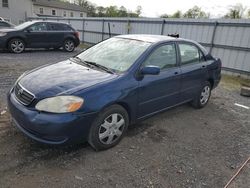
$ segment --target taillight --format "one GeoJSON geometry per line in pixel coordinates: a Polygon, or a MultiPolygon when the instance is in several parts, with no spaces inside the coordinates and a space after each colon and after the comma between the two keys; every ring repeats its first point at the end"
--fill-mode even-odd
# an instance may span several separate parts
{"type": "Polygon", "coordinates": [[[75,32],[74,34],[78,39],[79,37],[79,32],[75,32]]]}

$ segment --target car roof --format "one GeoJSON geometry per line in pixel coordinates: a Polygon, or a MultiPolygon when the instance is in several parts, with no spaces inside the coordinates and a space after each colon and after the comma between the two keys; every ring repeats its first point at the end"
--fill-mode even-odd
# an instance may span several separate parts
{"type": "Polygon", "coordinates": [[[114,37],[119,38],[121,38],[135,40],[146,42],[154,44],[155,43],[163,42],[174,41],[187,42],[192,43],[199,47],[203,52],[204,54],[208,54],[207,50],[201,45],[197,42],[192,40],[182,38],[178,38],[169,36],[161,35],[157,35],[139,34],[130,34],[128,35],[119,35],[114,37]]]}
{"type": "Polygon", "coordinates": [[[27,21],[31,23],[31,24],[36,23],[50,23],[59,24],[63,24],[70,25],[68,23],[60,22],[51,21],[39,20],[33,20],[31,21],[27,21]]]}
{"type": "Polygon", "coordinates": [[[197,43],[194,41],[190,40],[181,38],[177,38],[169,36],[161,35],[156,35],[140,34],[131,34],[127,35],[119,35],[115,37],[119,38],[123,38],[127,39],[136,40],[152,43],[156,43],[164,41],[183,41],[197,43]]]}

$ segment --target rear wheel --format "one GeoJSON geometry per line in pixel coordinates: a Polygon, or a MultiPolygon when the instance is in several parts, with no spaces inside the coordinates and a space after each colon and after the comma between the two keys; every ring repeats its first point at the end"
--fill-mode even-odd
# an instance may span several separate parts
{"type": "Polygon", "coordinates": [[[23,40],[19,39],[13,39],[11,40],[10,40],[8,44],[8,48],[11,52],[16,53],[22,53],[25,49],[25,44],[23,40]]]}
{"type": "Polygon", "coordinates": [[[114,146],[119,143],[127,129],[129,121],[128,115],[125,109],[122,107],[118,105],[113,105],[103,110],[105,111],[101,112],[92,125],[89,135],[89,142],[92,147],[97,150],[103,150],[108,149],[114,146]]]}
{"type": "Polygon", "coordinates": [[[208,102],[210,98],[211,94],[211,86],[210,82],[206,81],[203,85],[201,90],[199,92],[195,98],[192,102],[193,103],[191,103],[193,107],[198,108],[203,108],[208,102]]]}
{"type": "Polygon", "coordinates": [[[63,47],[66,52],[73,52],[75,48],[75,44],[73,40],[70,39],[66,39],[64,43],[63,47]]]}

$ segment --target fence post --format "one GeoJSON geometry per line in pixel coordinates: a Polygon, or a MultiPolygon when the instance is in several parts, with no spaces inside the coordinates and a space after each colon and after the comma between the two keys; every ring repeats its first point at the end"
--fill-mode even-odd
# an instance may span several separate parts
{"type": "Polygon", "coordinates": [[[211,44],[209,51],[210,55],[214,46],[214,41],[216,30],[218,25],[218,21],[215,21],[214,23],[214,27],[212,35],[211,41],[210,45],[211,44]]]}
{"type": "Polygon", "coordinates": [[[165,21],[165,20],[164,18],[161,25],[161,35],[165,34],[164,33],[165,21]]]}
{"type": "Polygon", "coordinates": [[[112,35],[111,34],[110,22],[108,22],[108,29],[109,33],[109,37],[110,39],[112,35]]]}
{"type": "Polygon", "coordinates": [[[84,40],[85,24],[85,19],[83,19],[82,25],[83,23],[82,28],[82,43],[86,42],[84,40]]]}
{"type": "Polygon", "coordinates": [[[104,19],[102,19],[102,42],[104,39],[104,19]]]}
{"type": "Polygon", "coordinates": [[[128,17],[127,24],[127,34],[130,34],[130,19],[128,17]]]}

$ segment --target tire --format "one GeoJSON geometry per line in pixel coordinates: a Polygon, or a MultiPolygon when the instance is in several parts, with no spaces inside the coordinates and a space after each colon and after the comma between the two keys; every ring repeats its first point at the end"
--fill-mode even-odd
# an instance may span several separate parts
{"type": "Polygon", "coordinates": [[[208,102],[210,98],[211,94],[211,86],[210,82],[206,81],[203,85],[201,89],[197,95],[191,103],[191,105],[195,108],[199,109],[205,107],[208,102]]]}
{"type": "Polygon", "coordinates": [[[119,105],[112,105],[101,112],[93,123],[90,130],[88,142],[96,151],[109,149],[109,148],[113,147],[119,143],[123,137],[128,127],[129,121],[128,113],[127,112],[124,108],[119,105]]]}
{"type": "Polygon", "coordinates": [[[75,44],[73,40],[71,39],[66,39],[64,42],[63,47],[64,51],[69,52],[73,52],[75,49],[75,44]]]}
{"type": "Polygon", "coordinates": [[[18,54],[23,52],[25,49],[25,44],[23,40],[16,38],[12,39],[11,39],[8,44],[8,48],[10,52],[18,54]]]}

